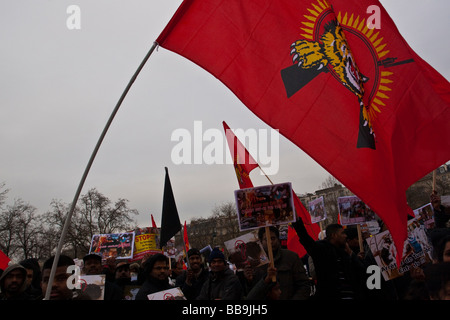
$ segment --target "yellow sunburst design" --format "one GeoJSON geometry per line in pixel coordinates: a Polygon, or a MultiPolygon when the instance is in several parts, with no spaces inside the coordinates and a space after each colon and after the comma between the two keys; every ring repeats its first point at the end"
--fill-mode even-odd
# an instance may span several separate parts
{"type": "Polygon", "coordinates": [[[301,22],[304,27],[301,27],[301,31],[305,32],[300,35],[309,40],[314,40],[313,37],[313,33],[314,29],[317,19],[321,14],[324,11],[331,8],[330,4],[325,0],[317,0],[317,5],[313,3],[312,4],[311,3],[312,7],[307,9],[310,14],[311,15],[304,15],[304,16],[308,21],[301,22]]]}
{"type": "MultiPolygon", "coordinates": [[[[339,24],[343,27],[351,28],[358,31],[360,35],[365,37],[371,44],[378,57],[378,61],[380,61],[390,52],[386,48],[387,44],[383,42],[383,37],[380,37],[380,33],[375,29],[368,28],[366,19],[352,13],[345,12],[345,13],[338,12],[337,17],[339,24]]],[[[375,94],[367,107],[363,108],[363,114],[364,118],[368,123],[371,129],[373,120],[386,104],[385,104],[384,100],[389,99],[388,92],[392,90],[389,86],[393,81],[388,78],[393,75],[393,72],[381,71],[378,83],[374,84],[377,88],[375,94]]],[[[308,14],[304,15],[305,20],[301,22],[301,29],[302,31],[301,36],[307,40],[314,41],[314,28],[315,30],[317,20],[324,11],[332,9],[327,0],[316,0],[316,2],[312,3],[310,8],[307,8],[308,14]]]]}

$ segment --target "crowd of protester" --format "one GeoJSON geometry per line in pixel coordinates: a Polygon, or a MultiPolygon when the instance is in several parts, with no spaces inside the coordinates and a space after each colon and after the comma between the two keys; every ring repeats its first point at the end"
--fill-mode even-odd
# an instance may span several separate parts
{"type": "MultiPolygon", "coordinates": [[[[267,234],[265,228],[261,228],[258,233],[259,240],[267,253],[270,242],[273,255],[273,263],[255,267],[249,264],[242,270],[233,270],[223,251],[215,247],[206,259],[197,248],[193,248],[188,251],[186,261],[172,261],[163,254],[146,255],[141,261],[132,263],[122,260],[108,259],[105,263],[99,255],[90,253],[83,258],[82,275],[105,275],[103,300],[148,300],[148,295],[174,288],[180,288],[185,299],[190,300],[363,300],[371,299],[386,300],[450,300],[450,214],[447,208],[443,207],[438,196],[432,195],[431,202],[434,208],[435,220],[440,223],[428,233],[433,245],[433,261],[419,267],[413,268],[402,276],[388,281],[381,279],[381,286],[377,289],[370,289],[367,285],[367,267],[376,264],[373,256],[367,246],[362,252],[359,245],[354,245],[355,229],[335,224],[328,225],[325,229],[326,239],[315,240],[309,235],[301,219],[292,224],[307,254],[301,258],[294,252],[281,245],[279,230],[272,226],[267,234]],[[135,294],[130,295],[128,288],[134,288],[135,294]],[[270,239],[266,238],[269,233],[270,239]]],[[[40,266],[36,259],[28,259],[16,264],[11,264],[0,274],[0,300],[42,300],[50,289],[50,300],[91,300],[95,293],[95,288],[70,288],[67,281],[71,275],[68,271],[68,267],[76,265],[74,259],[65,255],[60,255],[51,288],[47,288],[55,256],[51,257],[40,266]]]]}

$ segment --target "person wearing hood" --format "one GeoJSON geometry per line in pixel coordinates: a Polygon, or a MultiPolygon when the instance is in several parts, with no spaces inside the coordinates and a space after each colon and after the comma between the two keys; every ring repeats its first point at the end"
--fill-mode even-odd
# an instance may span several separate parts
{"type": "Polygon", "coordinates": [[[229,268],[224,255],[218,248],[214,248],[209,257],[210,272],[208,280],[203,285],[200,293],[197,297],[197,300],[241,300],[243,291],[239,279],[230,268],[229,268]]]}
{"type": "Polygon", "coordinates": [[[167,290],[173,288],[169,283],[169,262],[168,257],[162,254],[158,253],[150,257],[144,264],[144,272],[146,279],[139,290],[136,296],[135,300],[148,300],[148,295],[154,293],[161,291],[167,290]]]}
{"type": "Polygon", "coordinates": [[[0,278],[0,289],[1,291],[0,296],[0,300],[31,300],[31,298],[25,291],[27,287],[26,277],[27,273],[26,269],[20,264],[12,264],[5,269],[0,278]]]}

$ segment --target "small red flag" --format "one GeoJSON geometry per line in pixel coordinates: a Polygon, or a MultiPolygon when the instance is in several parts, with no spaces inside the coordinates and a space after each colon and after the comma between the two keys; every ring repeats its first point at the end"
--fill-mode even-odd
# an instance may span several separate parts
{"type": "Polygon", "coordinates": [[[254,187],[249,176],[251,171],[258,166],[257,162],[253,158],[244,146],[234,134],[224,120],[223,125],[230,152],[233,158],[233,162],[240,189],[249,188],[254,187]]]}
{"type": "MultiPolygon", "coordinates": [[[[259,166],[248,151],[237,138],[224,121],[223,124],[227,139],[231,154],[233,155],[234,165],[240,188],[241,189],[254,187],[249,176],[249,172],[259,166]],[[236,159],[246,159],[245,164],[238,164],[236,159]]],[[[294,204],[297,216],[301,217],[309,234],[313,239],[317,240],[320,229],[317,225],[311,223],[311,217],[309,213],[298,198],[295,192],[292,191],[293,194],[294,204]]],[[[290,230],[293,228],[288,228],[288,236],[287,247],[288,249],[297,253],[302,258],[306,253],[306,251],[300,243],[295,230],[290,230]],[[294,243],[289,237],[296,239],[298,243],[294,243]]]]}
{"type": "Polygon", "coordinates": [[[151,214],[152,228],[157,228],[157,227],[156,223],[152,214],[151,214]]]}
{"type": "Polygon", "coordinates": [[[184,230],[183,235],[184,241],[186,252],[187,255],[187,252],[190,248],[188,237],[186,221],[184,223],[184,230]]]}

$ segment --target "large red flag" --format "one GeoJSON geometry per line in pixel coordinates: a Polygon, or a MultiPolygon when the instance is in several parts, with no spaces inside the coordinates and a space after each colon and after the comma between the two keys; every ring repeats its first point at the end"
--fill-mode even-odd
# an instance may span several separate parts
{"type": "MultiPolygon", "coordinates": [[[[377,0],[262,0],[258,1],[226,0],[185,0],[156,41],[163,47],[184,56],[205,69],[221,81],[251,110],[260,118],[298,146],[358,196],[382,218],[390,230],[397,248],[402,248],[407,233],[406,226],[407,216],[411,209],[407,205],[405,192],[410,185],[450,159],[450,83],[415,53],[401,36],[391,18],[377,0]],[[381,29],[375,29],[368,25],[367,7],[377,5],[380,10],[381,29]]],[[[397,257],[399,263],[402,250],[397,257]]]]}

